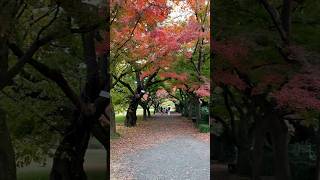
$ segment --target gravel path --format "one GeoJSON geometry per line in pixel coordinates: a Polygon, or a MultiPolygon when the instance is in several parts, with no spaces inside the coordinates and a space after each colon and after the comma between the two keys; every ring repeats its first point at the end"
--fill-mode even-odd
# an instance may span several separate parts
{"type": "Polygon", "coordinates": [[[130,164],[135,170],[134,174],[137,179],[142,180],[201,180],[209,180],[210,176],[209,167],[210,169],[209,154],[209,144],[200,141],[192,137],[186,136],[180,136],[152,148],[140,152],[136,154],[132,155],[127,158],[130,164]]]}
{"type": "Polygon", "coordinates": [[[137,127],[131,128],[120,127],[118,131],[121,135],[120,139],[111,141],[111,179],[116,180],[202,180],[210,180],[210,165],[209,163],[210,153],[209,134],[199,133],[194,127],[191,121],[184,118],[176,114],[170,116],[158,115],[146,121],[140,122],[137,127]]]}

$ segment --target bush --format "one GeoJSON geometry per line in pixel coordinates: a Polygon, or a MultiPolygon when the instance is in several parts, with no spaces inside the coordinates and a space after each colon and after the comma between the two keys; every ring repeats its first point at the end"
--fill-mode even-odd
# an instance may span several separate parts
{"type": "MultiPolygon", "coordinates": [[[[315,146],[307,143],[297,143],[293,144],[289,144],[288,151],[290,163],[290,167],[293,180],[310,180],[315,179],[315,169],[316,163],[315,146]]],[[[266,151],[263,157],[264,161],[263,174],[266,175],[273,175],[273,155],[271,151],[266,150],[266,151]]]]}
{"type": "Polygon", "coordinates": [[[302,179],[307,180],[311,180],[315,178],[316,155],[316,146],[309,143],[296,143],[294,144],[290,144],[289,147],[289,152],[290,164],[293,180],[297,180],[302,179]]]}
{"type": "Polygon", "coordinates": [[[198,128],[201,133],[206,133],[210,132],[210,126],[207,124],[199,124],[199,127],[198,128]]]}
{"type": "Polygon", "coordinates": [[[201,116],[201,122],[205,122],[208,123],[209,121],[209,110],[208,106],[203,106],[203,108],[202,106],[200,110],[201,116]]]}

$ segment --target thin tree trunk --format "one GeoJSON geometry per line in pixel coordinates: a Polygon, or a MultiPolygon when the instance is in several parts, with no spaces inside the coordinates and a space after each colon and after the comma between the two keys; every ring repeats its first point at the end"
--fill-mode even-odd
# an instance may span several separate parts
{"type": "Polygon", "coordinates": [[[147,110],[145,106],[143,106],[143,120],[146,120],[147,118],[147,110]]]}
{"type": "Polygon", "coordinates": [[[201,121],[201,105],[199,101],[200,100],[196,98],[195,100],[196,112],[196,126],[198,126],[200,121],[201,121]]]}
{"type": "Polygon", "coordinates": [[[148,117],[151,117],[151,114],[149,106],[147,109],[147,113],[148,117]]]}
{"type": "Polygon", "coordinates": [[[7,125],[6,120],[6,113],[0,108],[0,179],[3,180],[15,180],[17,179],[16,175],[16,171],[15,156],[14,150],[7,125]]]}
{"type": "Polygon", "coordinates": [[[190,97],[188,107],[188,118],[191,119],[192,119],[193,114],[192,111],[193,113],[193,108],[192,103],[193,105],[193,101],[192,97],[190,97]]]}
{"type": "Polygon", "coordinates": [[[112,135],[116,134],[116,128],[115,115],[115,111],[113,106],[111,102],[110,105],[111,103],[110,113],[109,111],[110,123],[110,134],[112,135]]]}

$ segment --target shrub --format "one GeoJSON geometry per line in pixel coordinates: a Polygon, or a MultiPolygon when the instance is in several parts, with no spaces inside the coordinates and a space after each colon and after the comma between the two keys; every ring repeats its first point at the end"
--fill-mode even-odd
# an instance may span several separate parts
{"type": "Polygon", "coordinates": [[[208,106],[203,106],[203,108],[202,106],[200,110],[201,116],[201,122],[205,122],[208,123],[209,121],[209,110],[208,106]]]}
{"type": "Polygon", "coordinates": [[[206,133],[210,132],[210,126],[207,124],[199,124],[199,127],[198,128],[201,133],[206,133]]]}

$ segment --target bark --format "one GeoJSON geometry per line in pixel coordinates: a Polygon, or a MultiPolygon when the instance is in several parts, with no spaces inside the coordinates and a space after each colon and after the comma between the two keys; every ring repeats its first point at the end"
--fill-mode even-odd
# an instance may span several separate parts
{"type": "Polygon", "coordinates": [[[250,148],[251,146],[251,142],[249,136],[249,125],[248,121],[250,118],[249,116],[243,115],[245,114],[239,112],[240,114],[240,120],[239,129],[238,140],[236,141],[238,146],[238,158],[237,167],[238,173],[242,175],[249,176],[251,175],[251,166],[250,162],[251,152],[250,148]]]}
{"type": "Polygon", "coordinates": [[[149,106],[147,109],[147,116],[150,117],[151,117],[151,114],[149,106]]]}
{"type": "Polygon", "coordinates": [[[136,125],[137,117],[136,113],[138,105],[138,101],[140,101],[134,96],[133,96],[128,108],[125,121],[124,124],[127,127],[132,127],[136,125]]]}
{"type": "Polygon", "coordinates": [[[143,108],[143,119],[146,120],[147,118],[147,109],[145,108],[143,108]]]}
{"type": "Polygon", "coordinates": [[[288,129],[286,125],[283,120],[279,119],[278,117],[274,117],[271,119],[269,119],[271,124],[272,129],[271,130],[272,141],[274,157],[274,167],[275,179],[278,180],[291,180],[291,176],[289,164],[288,149],[288,137],[289,137],[288,133],[288,129]]]}
{"type": "Polygon", "coordinates": [[[195,100],[196,112],[196,126],[198,126],[200,121],[201,121],[201,105],[199,101],[200,100],[196,98],[195,100]]]}
{"type": "Polygon", "coordinates": [[[6,39],[0,37],[0,81],[4,81],[4,79],[8,69],[8,48],[6,43],[6,39]]]}
{"type": "MultiPolygon", "coordinates": [[[[11,139],[9,130],[7,126],[7,116],[5,111],[0,106],[0,179],[3,180],[15,180],[17,179],[16,174],[15,154],[11,139]]],[[[7,72],[8,68],[8,50],[6,38],[2,38],[0,35],[0,81],[2,81],[7,72]]]]}
{"type": "Polygon", "coordinates": [[[110,134],[113,135],[111,134],[116,134],[116,126],[115,117],[115,113],[113,105],[111,105],[111,109],[110,116],[111,114],[110,121],[110,134]]]}
{"type": "Polygon", "coordinates": [[[266,123],[267,119],[263,118],[257,118],[255,122],[254,136],[253,145],[252,155],[253,159],[252,164],[252,179],[255,180],[261,180],[261,173],[262,167],[263,153],[263,149],[264,141],[266,130],[266,123]]]}
{"type": "Polygon", "coordinates": [[[317,156],[316,163],[316,168],[315,172],[316,172],[315,176],[316,178],[314,179],[319,180],[320,180],[320,128],[319,130],[320,126],[320,118],[319,116],[318,123],[318,128],[316,136],[316,152],[317,156]]]}
{"type": "MultiPolygon", "coordinates": [[[[87,178],[85,172],[83,168],[84,156],[88,145],[89,137],[90,139],[90,134],[87,128],[87,124],[82,122],[85,121],[84,117],[80,117],[82,124],[77,124],[80,122],[74,122],[69,128],[68,133],[63,139],[56,151],[55,154],[52,169],[50,175],[50,180],[69,180],[73,179],[86,180],[87,178]]],[[[74,121],[78,121],[79,118],[76,115],[74,121]]]]}
{"type": "Polygon", "coordinates": [[[147,108],[145,104],[141,103],[141,107],[143,108],[143,120],[146,120],[147,118],[147,108]]]}
{"type": "MultiPolygon", "coordinates": [[[[94,32],[90,32],[83,35],[83,45],[85,61],[87,68],[87,82],[81,96],[81,101],[85,104],[85,108],[74,112],[74,119],[71,124],[67,129],[62,141],[56,151],[52,169],[50,176],[51,180],[70,180],[74,179],[85,180],[87,179],[86,175],[83,169],[84,156],[87,148],[90,136],[90,132],[94,135],[107,151],[109,146],[109,125],[106,129],[102,127],[99,119],[102,114],[110,121],[110,117],[105,112],[106,107],[108,107],[110,103],[110,99],[107,97],[99,97],[99,90],[110,91],[110,82],[107,76],[108,68],[107,68],[109,61],[108,55],[103,58],[102,66],[101,70],[103,75],[100,80],[99,71],[99,67],[96,59],[94,41],[94,32]]],[[[107,162],[110,160],[109,151],[107,154],[107,162]]],[[[109,166],[107,166],[107,177],[109,173],[109,166]]]]}
{"type": "Polygon", "coordinates": [[[15,180],[17,179],[16,175],[16,171],[15,156],[14,150],[7,125],[6,120],[6,113],[0,108],[0,179],[3,180],[15,180]]]}
{"type": "Polygon", "coordinates": [[[192,119],[193,113],[192,114],[193,110],[193,105],[192,107],[193,103],[192,97],[190,97],[188,106],[187,110],[188,108],[187,113],[188,111],[187,115],[188,113],[188,118],[191,119],[192,119]]]}

